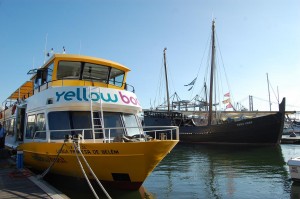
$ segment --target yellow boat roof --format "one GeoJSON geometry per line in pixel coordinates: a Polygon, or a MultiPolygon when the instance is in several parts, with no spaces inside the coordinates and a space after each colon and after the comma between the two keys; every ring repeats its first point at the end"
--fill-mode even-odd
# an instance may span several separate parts
{"type": "MultiPolygon", "coordinates": [[[[28,94],[29,92],[33,90],[33,83],[32,81],[28,81],[26,82],[14,92],[7,98],[10,99],[15,99],[15,100],[19,98],[20,95],[21,97],[28,94]]],[[[26,97],[28,97],[27,95],[26,97]]]]}
{"type": "Polygon", "coordinates": [[[46,66],[55,59],[61,60],[78,61],[88,62],[92,63],[103,64],[107,66],[111,66],[111,67],[119,69],[126,72],[130,71],[130,69],[123,65],[119,63],[112,61],[100,58],[93,57],[89,56],[80,55],[72,54],[54,54],[47,62],[47,63],[42,66],[42,69],[45,65],[46,66]]]}

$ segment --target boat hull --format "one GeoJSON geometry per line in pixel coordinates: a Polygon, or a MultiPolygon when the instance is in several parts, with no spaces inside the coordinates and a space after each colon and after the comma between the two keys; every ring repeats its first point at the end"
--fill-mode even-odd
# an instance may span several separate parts
{"type": "Polygon", "coordinates": [[[249,119],[244,119],[240,121],[229,121],[219,124],[199,126],[196,126],[191,119],[185,121],[183,116],[180,118],[175,118],[173,112],[172,114],[165,112],[166,114],[159,112],[157,115],[155,111],[145,114],[144,120],[145,126],[166,126],[174,124],[178,124],[179,128],[180,142],[193,143],[218,144],[236,144],[259,145],[276,145],[280,143],[282,135],[284,125],[285,111],[285,98],[284,98],[279,107],[279,111],[275,113],[249,119]]]}
{"type": "MultiPolygon", "coordinates": [[[[80,144],[80,148],[83,154],[93,171],[100,181],[111,186],[124,189],[138,189],[147,177],[156,166],[171,150],[177,144],[178,140],[165,141],[155,140],[157,141],[143,142],[117,143],[84,143],[80,144]]],[[[22,144],[18,147],[18,150],[22,150],[24,154],[24,161],[25,165],[40,171],[45,171],[55,159],[63,143],[41,143],[34,142],[22,144]]],[[[80,178],[85,178],[79,165],[74,148],[73,143],[65,143],[57,160],[50,170],[51,173],[80,178]]],[[[89,179],[94,179],[81,157],[80,158],[84,169],[89,179]]]]}
{"type": "Polygon", "coordinates": [[[180,127],[180,140],[183,142],[208,143],[231,144],[279,144],[282,133],[282,121],[281,123],[282,116],[281,112],[276,114],[260,117],[258,118],[248,119],[238,122],[234,122],[216,125],[206,126],[184,126],[180,127]]]}
{"type": "Polygon", "coordinates": [[[297,158],[293,158],[289,160],[288,161],[287,163],[289,167],[290,175],[292,179],[292,180],[296,181],[300,181],[300,159],[298,156],[297,158]]]}

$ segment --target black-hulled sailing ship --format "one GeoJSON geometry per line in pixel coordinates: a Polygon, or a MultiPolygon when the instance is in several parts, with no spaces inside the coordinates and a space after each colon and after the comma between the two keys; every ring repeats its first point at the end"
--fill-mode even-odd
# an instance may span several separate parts
{"type": "MultiPolygon", "coordinates": [[[[279,112],[270,112],[269,114],[256,117],[247,117],[246,119],[234,120],[226,119],[228,120],[218,120],[214,111],[213,113],[213,104],[212,100],[213,96],[215,64],[215,21],[213,21],[212,26],[211,58],[210,75],[210,85],[208,109],[206,116],[206,118],[200,117],[197,120],[184,114],[184,112],[178,111],[170,111],[170,103],[168,100],[168,110],[150,110],[144,111],[144,124],[148,126],[154,126],[175,125],[180,127],[180,142],[195,143],[222,144],[233,144],[264,145],[266,144],[275,145],[280,143],[283,130],[285,114],[285,97],[279,105],[279,112]]],[[[166,63],[164,62],[165,66],[166,84],[168,84],[167,78],[166,63]]],[[[169,101],[169,95],[167,85],[167,98],[169,101]]],[[[164,60],[165,58],[165,49],[164,51],[164,60]]]]}

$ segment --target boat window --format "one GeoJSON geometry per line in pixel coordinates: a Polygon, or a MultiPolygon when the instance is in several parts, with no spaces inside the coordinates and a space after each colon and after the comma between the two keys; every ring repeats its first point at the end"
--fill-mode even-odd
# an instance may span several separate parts
{"type": "Polygon", "coordinates": [[[124,121],[127,132],[127,135],[131,136],[136,135],[141,133],[140,129],[136,127],[139,127],[137,118],[136,117],[134,114],[124,114],[124,121]],[[133,128],[128,128],[130,127],[135,127],[133,128]]]}
{"type": "Polygon", "coordinates": [[[35,117],[37,116],[33,115],[28,115],[27,120],[26,133],[25,137],[28,139],[29,139],[33,138],[35,131],[35,117]]]}
{"type": "Polygon", "coordinates": [[[94,80],[107,83],[108,76],[109,72],[109,67],[101,65],[93,64],[89,63],[85,63],[83,73],[82,79],[85,80],[94,80]]]}
{"type": "Polygon", "coordinates": [[[6,120],[5,125],[6,132],[8,135],[8,130],[10,127],[10,120],[6,120]]]}
{"type": "MultiPolygon", "coordinates": [[[[104,122],[105,128],[112,128],[119,127],[123,127],[121,117],[121,113],[115,112],[104,112],[104,122]]],[[[112,137],[121,136],[123,133],[124,132],[123,129],[111,129],[110,131],[110,137],[112,137]]],[[[109,136],[108,133],[109,133],[109,129],[106,129],[106,136],[109,136]]]]}
{"type": "MultiPolygon", "coordinates": [[[[118,69],[103,65],[84,62],[66,61],[60,61],[58,65],[57,72],[57,78],[58,80],[67,79],[73,79],[100,82],[112,84],[116,86],[121,87],[123,86],[123,84],[125,73],[124,71],[118,69]]],[[[53,64],[48,68],[52,67],[51,69],[53,70],[53,64]]],[[[51,73],[49,69],[48,74],[51,73]]],[[[52,71],[51,74],[52,76],[52,71]]]]}
{"type": "Polygon", "coordinates": [[[52,75],[53,71],[54,63],[51,63],[48,68],[48,71],[46,79],[47,82],[51,82],[52,80],[52,75]]]}
{"type": "MultiPolygon", "coordinates": [[[[71,117],[72,121],[72,127],[75,129],[91,129],[91,114],[90,112],[76,111],[72,111],[71,117]]],[[[84,133],[84,138],[87,139],[91,139],[92,137],[92,130],[85,130],[84,133]]],[[[82,130],[79,131],[81,132],[77,132],[77,134],[82,132],[82,130]]]]}
{"type": "Polygon", "coordinates": [[[109,83],[117,86],[122,87],[123,83],[124,75],[125,74],[124,71],[119,70],[115,68],[112,68],[110,74],[109,83]]]}
{"type": "Polygon", "coordinates": [[[36,139],[46,139],[46,134],[45,121],[45,117],[43,113],[39,114],[37,114],[36,121],[36,126],[35,133],[36,133],[34,137],[36,139]]]}
{"type": "Polygon", "coordinates": [[[80,78],[81,66],[81,62],[64,61],[60,61],[58,65],[57,74],[57,78],[58,80],[65,79],[78,79],[80,78]]]}
{"type": "Polygon", "coordinates": [[[11,119],[7,121],[6,124],[6,131],[7,135],[13,136],[14,134],[14,125],[15,119],[11,119]]]}
{"type": "Polygon", "coordinates": [[[67,135],[75,135],[80,134],[84,131],[84,139],[92,139],[91,122],[91,117],[90,112],[86,111],[60,111],[58,112],[50,112],[48,115],[50,135],[50,139],[64,139],[66,134],[67,135]]]}

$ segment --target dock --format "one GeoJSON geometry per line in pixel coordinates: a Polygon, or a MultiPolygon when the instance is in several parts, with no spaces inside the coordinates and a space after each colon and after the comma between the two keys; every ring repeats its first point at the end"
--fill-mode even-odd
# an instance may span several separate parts
{"type": "Polygon", "coordinates": [[[0,149],[0,198],[3,199],[21,198],[36,199],[40,198],[59,199],[65,199],[69,198],[43,180],[37,178],[36,174],[32,173],[31,171],[26,168],[21,169],[17,169],[15,161],[11,157],[11,151],[4,149],[0,149]]]}
{"type": "Polygon", "coordinates": [[[300,136],[292,137],[289,135],[282,135],[281,142],[281,144],[300,144],[300,136]]]}

